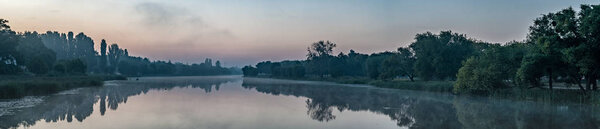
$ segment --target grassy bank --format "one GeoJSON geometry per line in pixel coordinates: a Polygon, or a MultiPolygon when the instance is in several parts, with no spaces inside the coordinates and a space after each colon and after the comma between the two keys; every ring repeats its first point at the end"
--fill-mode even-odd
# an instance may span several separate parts
{"type": "Polygon", "coordinates": [[[533,101],[555,103],[581,103],[596,104],[600,104],[600,92],[596,91],[589,91],[584,94],[579,90],[562,90],[554,89],[556,90],[540,89],[525,89],[511,88],[509,89],[505,89],[494,91],[485,95],[490,97],[507,99],[514,100],[520,100],[533,101]]]}
{"type": "MultiPolygon", "coordinates": [[[[547,89],[529,89],[509,88],[494,91],[489,93],[481,94],[460,94],[460,95],[485,97],[524,101],[548,102],[551,103],[583,103],[600,104],[600,91],[594,91],[583,94],[578,90],[556,89],[551,91],[547,89]]],[[[375,80],[367,78],[357,77],[321,78],[317,77],[308,77],[304,78],[277,78],[280,79],[299,80],[318,81],[323,81],[347,84],[368,84],[376,87],[387,88],[411,90],[453,93],[454,81],[417,81],[413,82],[406,80],[393,80],[389,81],[379,80],[375,80]]]]}
{"type": "Polygon", "coordinates": [[[81,87],[85,87],[102,86],[104,80],[123,80],[127,78],[120,76],[99,75],[97,76],[71,76],[49,77],[42,77],[20,76],[0,76],[0,99],[7,99],[18,98],[26,96],[45,95],[56,93],[62,91],[81,87]]]}
{"type": "Polygon", "coordinates": [[[405,80],[397,80],[389,81],[375,80],[377,81],[372,81],[368,84],[378,87],[399,89],[414,90],[428,91],[439,92],[452,92],[454,82],[452,81],[417,81],[413,82],[405,80]]]}
{"type": "Polygon", "coordinates": [[[344,84],[366,84],[371,85],[376,87],[397,89],[414,90],[428,91],[437,92],[452,92],[454,81],[418,81],[412,82],[408,80],[392,80],[388,81],[380,80],[376,80],[364,77],[342,77],[330,78],[308,77],[304,78],[277,78],[280,79],[298,80],[317,81],[323,81],[339,83],[344,84]]]}

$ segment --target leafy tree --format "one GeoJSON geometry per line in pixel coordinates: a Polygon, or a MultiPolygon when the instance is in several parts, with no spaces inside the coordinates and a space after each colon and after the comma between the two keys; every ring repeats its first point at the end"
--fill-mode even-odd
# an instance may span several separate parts
{"type": "Polygon", "coordinates": [[[581,85],[582,76],[588,80],[587,89],[591,89],[590,85],[595,82],[597,74],[596,64],[594,61],[594,49],[598,50],[593,44],[594,39],[593,32],[589,33],[588,29],[593,31],[597,23],[592,20],[597,18],[588,19],[588,16],[597,17],[592,15],[594,11],[587,5],[582,5],[582,10],[578,15],[572,8],[568,8],[555,13],[550,13],[538,18],[534,21],[534,25],[530,27],[530,33],[527,40],[533,45],[530,52],[523,61],[523,64],[517,75],[521,78],[523,82],[535,86],[541,86],[540,78],[544,76],[548,78],[548,84],[551,90],[554,80],[559,76],[566,78],[568,83],[576,83],[583,92],[585,90],[581,85]]]}
{"type": "Polygon", "coordinates": [[[245,76],[250,77],[257,76],[258,74],[258,70],[255,68],[251,66],[246,66],[242,68],[243,74],[245,76]]]}
{"type": "Polygon", "coordinates": [[[414,69],[414,65],[416,60],[413,53],[411,52],[409,48],[398,48],[398,52],[392,56],[383,61],[383,72],[380,76],[380,78],[386,79],[395,77],[399,75],[406,76],[411,80],[409,81],[414,81],[415,73],[414,69]]]}
{"type": "Polygon", "coordinates": [[[19,44],[16,48],[20,54],[19,59],[17,59],[18,63],[23,65],[31,72],[37,74],[44,74],[48,72],[54,63],[56,59],[55,54],[52,50],[48,49],[43,43],[37,32],[24,32],[20,37],[19,44]]]}
{"type": "Polygon", "coordinates": [[[369,56],[365,54],[356,53],[354,50],[350,50],[350,51],[345,59],[344,74],[344,75],[349,76],[366,76],[366,67],[365,63],[367,59],[369,56]]]}
{"type": "Polygon", "coordinates": [[[257,64],[256,65],[257,71],[259,75],[261,73],[266,74],[271,74],[272,72],[272,65],[271,61],[263,61],[265,62],[260,62],[257,64]]]}
{"type": "Polygon", "coordinates": [[[107,45],[106,40],[102,39],[101,41],[100,48],[100,65],[99,63],[100,71],[102,72],[106,72],[106,68],[108,64],[106,63],[108,63],[107,58],[107,45]]]}
{"type": "Polygon", "coordinates": [[[600,5],[582,5],[578,20],[580,27],[576,30],[578,30],[580,35],[584,38],[582,42],[575,47],[573,52],[578,54],[572,54],[572,61],[576,61],[575,64],[579,68],[579,72],[586,77],[588,89],[592,88],[593,90],[597,90],[597,80],[600,75],[600,17],[600,5]],[[592,85],[592,87],[589,86],[592,85]]]}
{"type": "Polygon", "coordinates": [[[335,49],[336,45],[336,44],[332,42],[328,41],[319,41],[314,43],[307,49],[308,53],[307,55],[308,59],[312,59],[317,57],[330,56],[331,56],[334,47],[335,49]]]}
{"type": "Polygon", "coordinates": [[[220,61],[217,60],[215,64],[215,67],[220,67],[218,68],[222,67],[220,61]]]}
{"type": "Polygon", "coordinates": [[[469,39],[463,34],[453,33],[450,31],[441,31],[439,35],[435,35],[430,32],[415,35],[415,41],[409,46],[415,53],[416,60],[415,65],[415,70],[422,80],[443,79],[454,79],[458,69],[462,66],[461,62],[474,54],[476,41],[469,39]]]}
{"type": "Polygon", "coordinates": [[[111,71],[114,72],[118,71],[118,64],[121,58],[124,54],[123,55],[124,51],[116,44],[112,44],[108,49],[108,58],[110,62],[111,67],[111,71]]]}
{"type": "Polygon", "coordinates": [[[275,63],[274,63],[272,68],[273,74],[273,76],[279,77],[283,77],[300,78],[305,76],[305,69],[303,65],[302,67],[302,62],[298,61],[281,61],[283,62],[275,63]]]}
{"type": "Polygon", "coordinates": [[[368,77],[373,79],[377,79],[384,70],[383,63],[385,60],[393,56],[395,54],[391,52],[382,52],[380,53],[371,54],[367,59],[365,65],[366,63],[366,72],[368,77]]]}
{"type": "Polygon", "coordinates": [[[59,60],[54,66],[54,70],[59,73],[62,74],[85,74],[86,72],[87,67],[84,62],[80,59],[73,59],[71,60],[59,60]]]}
{"type": "Polygon", "coordinates": [[[204,65],[206,65],[208,67],[212,66],[212,59],[208,58],[206,59],[205,60],[204,65]]]}
{"type": "Polygon", "coordinates": [[[454,92],[460,93],[469,92],[477,92],[475,93],[487,92],[495,90],[509,87],[508,83],[513,77],[516,72],[515,71],[518,67],[518,65],[515,66],[511,56],[510,57],[511,52],[510,47],[508,47],[497,45],[493,45],[489,48],[484,50],[484,52],[479,55],[471,57],[464,62],[457,75],[457,80],[454,87],[454,92]]]}
{"type": "Polygon", "coordinates": [[[17,65],[16,58],[15,58],[18,54],[19,53],[15,50],[18,44],[18,37],[17,37],[15,32],[11,30],[7,20],[1,19],[0,20],[0,74],[14,74],[19,72],[20,70],[17,65]]]}

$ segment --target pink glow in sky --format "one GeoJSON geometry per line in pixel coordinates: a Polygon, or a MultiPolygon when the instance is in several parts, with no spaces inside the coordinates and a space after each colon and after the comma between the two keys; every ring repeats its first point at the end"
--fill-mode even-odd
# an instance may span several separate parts
{"type": "Polygon", "coordinates": [[[579,4],[599,4],[593,0],[556,1],[544,0],[520,1],[483,1],[477,0],[441,1],[423,1],[417,0],[395,1],[215,1],[189,1],[179,0],[175,1],[108,0],[97,1],[87,0],[0,0],[0,18],[7,19],[14,31],[33,31],[44,32],[50,30],[65,33],[69,31],[82,32],[92,37],[98,46],[100,40],[105,39],[110,43],[118,43],[121,47],[129,49],[130,55],[148,57],[155,60],[169,60],[188,63],[197,63],[209,58],[222,61],[225,66],[242,66],[266,60],[305,59],[306,48],[310,43],[321,40],[329,40],[337,43],[336,53],[347,52],[351,49],[361,53],[369,53],[394,50],[398,47],[406,46],[412,42],[415,34],[430,31],[437,33],[442,30],[452,30],[480,40],[498,43],[524,39],[527,33],[527,27],[531,24],[533,19],[545,13],[553,12],[571,6],[577,8],[579,4]]]}

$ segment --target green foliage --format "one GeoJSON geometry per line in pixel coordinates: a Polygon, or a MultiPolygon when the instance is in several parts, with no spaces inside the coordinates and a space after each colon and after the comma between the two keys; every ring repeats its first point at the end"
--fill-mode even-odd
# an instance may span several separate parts
{"type": "Polygon", "coordinates": [[[307,55],[308,59],[311,59],[317,57],[330,56],[334,50],[332,49],[336,47],[336,44],[332,42],[328,41],[319,41],[314,43],[307,49],[308,53],[307,55]]]}
{"type": "Polygon", "coordinates": [[[395,54],[387,58],[383,63],[383,71],[381,75],[380,73],[380,78],[385,79],[391,79],[398,76],[406,76],[412,81],[414,81],[415,72],[413,68],[416,60],[413,53],[408,49],[410,48],[398,48],[398,52],[395,54]]]}
{"type": "MultiPolygon", "coordinates": [[[[49,65],[52,63],[45,62],[42,58],[38,57],[34,57],[29,63],[28,68],[30,71],[31,72],[37,74],[45,74],[49,72],[51,68],[49,65]]],[[[52,61],[54,61],[53,59],[52,61]]]]}
{"type": "Polygon", "coordinates": [[[147,58],[136,57],[126,56],[122,56],[118,64],[118,73],[129,76],[153,76],[157,75],[168,76],[186,76],[209,75],[222,75],[231,74],[234,70],[229,68],[219,67],[211,65],[211,59],[207,59],[205,63],[195,64],[188,65],[180,63],[174,63],[162,61],[151,61],[147,58]]]}
{"type": "Polygon", "coordinates": [[[452,81],[417,81],[411,82],[413,81],[399,80],[386,81],[380,80],[376,80],[368,83],[369,84],[377,87],[388,88],[400,89],[411,90],[430,91],[435,92],[450,92],[452,91],[454,82],[452,81]]]}
{"type": "Polygon", "coordinates": [[[336,57],[328,55],[325,55],[321,56],[313,57],[309,60],[306,60],[306,63],[307,73],[314,75],[321,76],[319,77],[324,77],[327,75],[331,75],[333,70],[332,67],[333,67],[332,62],[336,60],[335,59],[336,57]]]}
{"type": "Polygon", "coordinates": [[[515,75],[520,66],[523,54],[526,53],[524,45],[520,43],[513,42],[504,46],[496,45],[492,45],[488,48],[483,50],[481,54],[471,57],[464,62],[457,75],[457,80],[454,86],[454,93],[486,93],[492,91],[509,87],[510,82],[514,82],[515,75]]]}
{"type": "Polygon", "coordinates": [[[11,30],[7,20],[1,19],[0,20],[0,70],[0,74],[15,74],[21,71],[17,66],[16,57],[19,55],[15,48],[17,47],[19,38],[17,37],[15,32],[11,30]]]}
{"type": "Polygon", "coordinates": [[[263,62],[259,62],[257,65],[256,63],[256,67],[259,75],[261,73],[264,74],[271,74],[272,72],[273,65],[272,65],[271,61],[267,61],[263,62]]]}
{"type": "Polygon", "coordinates": [[[587,82],[587,90],[596,90],[596,80],[599,74],[598,72],[600,64],[600,60],[598,60],[598,54],[600,50],[598,37],[600,32],[598,24],[600,20],[600,10],[598,5],[582,5],[579,14],[572,8],[564,9],[555,13],[549,13],[538,18],[534,21],[534,25],[530,27],[530,33],[527,40],[533,45],[530,52],[523,61],[522,66],[518,73],[519,79],[526,84],[536,87],[542,85],[540,78],[545,77],[549,79],[548,84],[551,88],[556,77],[566,78],[568,83],[575,83],[580,85],[583,76],[588,80],[594,80],[587,82]],[[595,87],[589,87],[592,83],[595,87]]]}
{"type": "Polygon", "coordinates": [[[79,75],[83,75],[86,73],[86,69],[87,67],[85,63],[79,59],[74,59],[72,60],[59,60],[54,66],[54,70],[59,74],[70,74],[79,75]]]}
{"type": "Polygon", "coordinates": [[[304,67],[299,65],[294,65],[296,66],[277,67],[273,69],[273,76],[285,77],[300,78],[305,76],[305,69],[304,67]]]}
{"type": "Polygon", "coordinates": [[[8,99],[19,98],[24,96],[37,95],[45,95],[59,92],[60,91],[82,87],[98,86],[102,86],[104,80],[122,80],[127,79],[121,76],[72,76],[50,77],[41,77],[19,76],[2,76],[0,79],[0,99],[8,99]]]}
{"type": "Polygon", "coordinates": [[[476,40],[469,39],[463,34],[453,33],[450,31],[441,31],[439,35],[433,34],[429,32],[421,34],[417,34],[415,38],[416,41],[411,44],[410,47],[415,53],[416,60],[415,65],[415,69],[420,78],[424,80],[441,79],[441,80],[448,79],[453,80],[458,70],[462,65],[460,63],[475,53],[476,40]]]}
{"type": "Polygon", "coordinates": [[[249,77],[253,77],[258,75],[258,69],[255,68],[251,66],[246,66],[242,68],[243,74],[245,76],[249,77]]]}
{"type": "MultiPolygon", "coordinates": [[[[503,58],[502,55],[492,52],[486,51],[485,53],[479,56],[472,57],[466,60],[463,67],[460,68],[456,78],[458,78],[455,84],[454,92],[477,92],[488,91],[500,88],[507,87],[504,83],[505,76],[502,66],[502,61],[498,58],[503,58]]],[[[495,49],[490,49],[493,51],[495,49]]]]}
{"type": "Polygon", "coordinates": [[[124,56],[124,50],[120,48],[119,48],[118,44],[112,44],[108,49],[108,58],[110,66],[109,69],[109,73],[112,73],[112,71],[116,72],[119,70],[117,69],[121,58],[122,57],[124,56]]]}
{"type": "Polygon", "coordinates": [[[38,32],[26,32],[22,36],[21,40],[19,40],[19,44],[16,49],[20,54],[18,60],[19,64],[23,65],[31,72],[37,74],[44,74],[48,72],[54,63],[56,59],[55,52],[49,49],[43,44],[41,39],[37,33],[38,32]]]}
{"type": "Polygon", "coordinates": [[[21,72],[21,70],[17,65],[9,64],[0,63],[0,75],[11,74],[16,74],[21,72]]]}
{"type": "Polygon", "coordinates": [[[391,52],[383,52],[381,53],[372,54],[367,58],[366,63],[366,72],[369,78],[374,79],[378,78],[384,70],[383,63],[385,60],[393,56],[395,54],[391,52]]]}

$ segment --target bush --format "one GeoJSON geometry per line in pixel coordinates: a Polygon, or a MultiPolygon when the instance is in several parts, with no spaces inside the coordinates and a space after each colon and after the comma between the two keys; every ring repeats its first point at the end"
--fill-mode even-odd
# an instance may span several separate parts
{"type": "Polygon", "coordinates": [[[54,71],[61,74],[69,74],[82,75],[86,73],[86,71],[87,67],[85,63],[79,59],[74,59],[72,60],[61,60],[57,62],[54,66],[54,71]]]}
{"type": "Polygon", "coordinates": [[[258,74],[258,69],[251,66],[246,66],[242,68],[243,74],[245,76],[251,77],[259,75],[258,74]]]}

